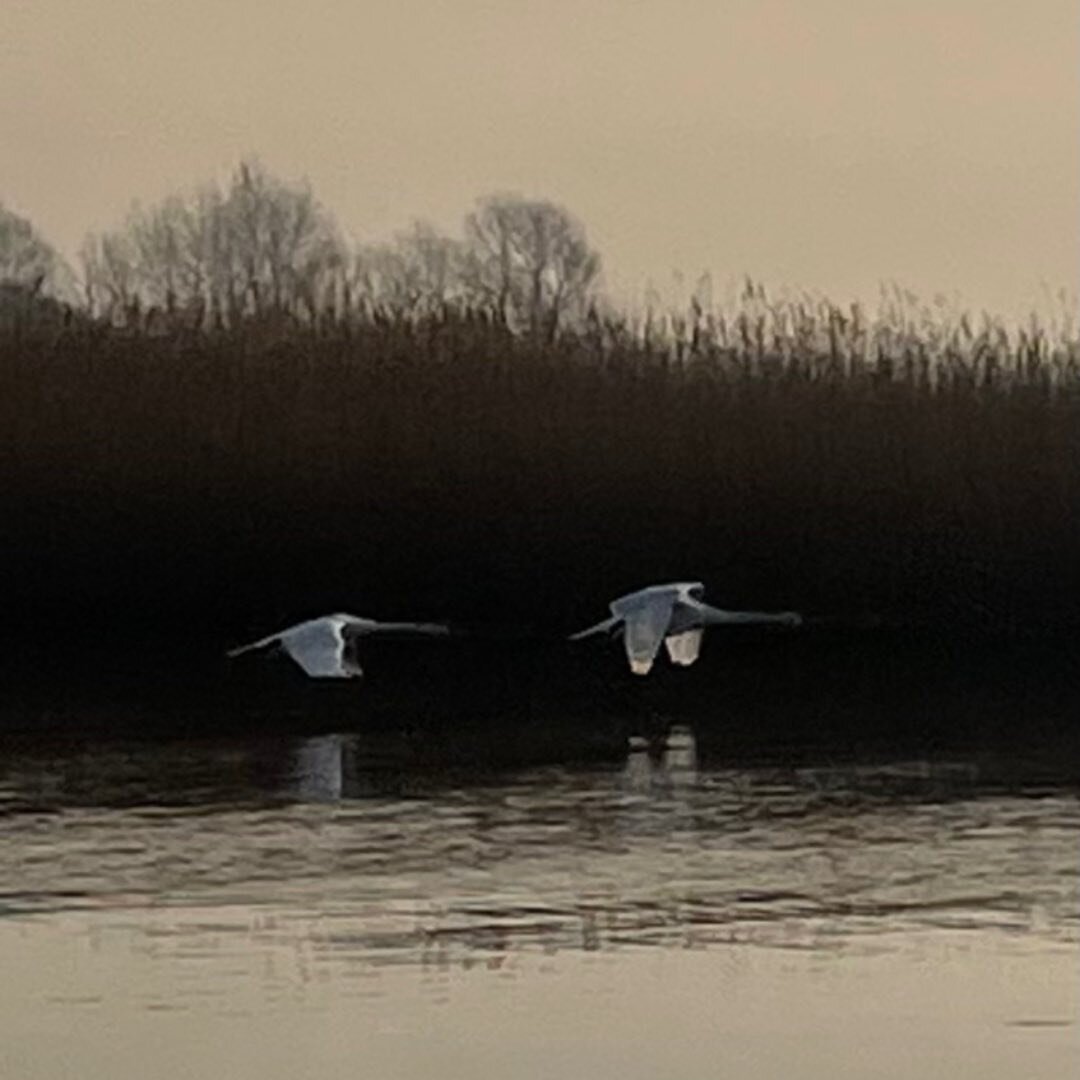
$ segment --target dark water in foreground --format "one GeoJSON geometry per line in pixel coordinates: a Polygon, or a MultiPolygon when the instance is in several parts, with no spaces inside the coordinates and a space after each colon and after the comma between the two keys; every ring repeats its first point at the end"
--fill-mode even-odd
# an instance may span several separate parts
{"type": "Polygon", "coordinates": [[[1075,784],[989,776],[977,756],[879,756],[872,762],[737,766],[677,727],[662,754],[625,753],[604,764],[470,771],[404,765],[357,734],[87,743],[64,736],[8,736],[0,746],[0,1077],[47,1078],[541,1077],[974,1078],[992,1080],[1071,1078],[1080,1048],[1080,799],[1075,784]]]}

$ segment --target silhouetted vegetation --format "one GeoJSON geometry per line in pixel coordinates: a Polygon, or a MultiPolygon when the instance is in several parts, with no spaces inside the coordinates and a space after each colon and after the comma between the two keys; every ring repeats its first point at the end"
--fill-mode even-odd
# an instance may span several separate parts
{"type": "MultiPolygon", "coordinates": [[[[242,162],[225,187],[208,183],[190,195],[175,195],[148,209],[135,203],[120,227],[87,238],[80,252],[85,309],[115,325],[142,326],[162,332],[178,328],[221,330],[268,318],[310,325],[375,315],[412,319],[441,312],[446,306],[491,310],[508,327],[551,339],[570,321],[581,319],[601,270],[599,256],[590,246],[583,227],[565,209],[547,201],[500,193],[482,198],[464,220],[461,238],[446,236],[422,221],[387,243],[347,244],[339,227],[306,184],[291,184],[272,176],[256,161],[242,162]]],[[[3,236],[0,232],[0,270],[3,266],[3,236]]]]}
{"type": "Polygon", "coordinates": [[[714,603],[855,615],[940,627],[1044,632],[1080,622],[1080,383],[1075,332],[1032,325],[1018,331],[915,309],[899,294],[874,319],[818,301],[771,302],[762,288],[748,284],[737,311],[630,321],[593,312],[553,336],[508,328],[494,308],[453,304],[414,314],[368,307],[305,321],[271,310],[223,327],[24,321],[0,338],[0,399],[4,592],[7,629],[35,624],[74,639],[114,634],[188,636],[208,649],[302,615],[342,607],[385,617],[424,617],[562,633],[598,618],[610,596],[650,581],[690,575],[707,581],[714,603]]]}
{"type": "Polygon", "coordinates": [[[508,633],[560,634],[598,618],[611,596],[654,580],[699,576],[721,606],[786,609],[964,631],[1053,632],[1080,623],[1080,343],[1072,320],[1013,328],[887,292],[876,314],[807,297],[776,299],[749,281],[735,305],[719,310],[694,298],[684,312],[620,316],[598,293],[600,261],[580,223],[561,206],[507,194],[481,198],[456,239],[421,223],[387,243],[351,246],[306,185],[285,183],[248,161],[227,182],[132,211],[117,229],[89,238],[82,252],[82,302],[72,307],[58,283],[71,273],[25,220],[0,211],[0,563],[8,634],[79,641],[140,636],[186,639],[217,655],[221,644],[305,615],[342,608],[385,617],[445,618],[508,633]]]}

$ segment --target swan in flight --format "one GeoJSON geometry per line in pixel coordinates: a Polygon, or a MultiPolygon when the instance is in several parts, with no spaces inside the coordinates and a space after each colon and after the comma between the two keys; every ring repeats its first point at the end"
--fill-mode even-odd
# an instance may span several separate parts
{"type": "Polygon", "coordinates": [[[308,676],[316,678],[361,678],[363,671],[359,664],[349,653],[356,638],[371,634],[390,634],[444,636],[449,634],[448,628],[440,624],[384,622],[339,613],[304,621],[274,634],[230,650],[227,655],[231,657],[272,646],[282,649],[308,676]]]}
{"type": "Polygon", "coordinates": [[[672,662],[681,666],[690,666],[699,657],[705,626],[721,624],[776,624],[796,627],[802,624],[802,617],[795,612],[769,613],[725,611],[703,603],[704,585],[699,582],[678,582],[669,584],[651,586],[618,598],[610,603],[611,617],[571,636],[569,640],[577,640],[598,634],[621,632],[631,671],[638,675],[649,674],[663,642],[672,662]]]}

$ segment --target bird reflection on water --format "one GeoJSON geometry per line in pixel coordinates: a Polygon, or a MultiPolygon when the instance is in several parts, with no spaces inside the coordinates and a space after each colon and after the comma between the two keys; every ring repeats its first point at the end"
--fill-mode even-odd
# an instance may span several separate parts
{"type": "MultiPolygon", "coordinates": [[[[291,752],[291,765],[283,789],[284,793],[302,802],[330,803],[384,793],[386,785],[374,782],[376,777],[408,768],[404,762],[395,763],[393,757],[373,761],[369,751],[366,755],[362,736],[354,732],[323,734],[297,740],[291,752]]],[[[630,739],[622,771],[622,787],[627,790],[668,792],[693,784],[697,777],[697,744],[692,729],[684,724],[664,729],[662,736],[646,740],[630,739]]]]}
{"type": "MultiPolygon", "coordinates": [[[[506,726],[441,728],[157,739],[8,737],[0,748],[0,941],[9,978],[0,989],[0,1032],[6,1049],[39,1022],[48,1028],[35,1053],[61,1030],[82,1032],[81,1056],[112,1053],[115,1031],[140,1030],[139,1012],[153,1009],[152,1045],[134,1068],[109,1075],[140,1077],[157,1052],[188,1064],[194,1047],[218,1048],[229,1023],[248,1061],[251,1017],[260,1018],[267,1061],[228,1073],[249,1078],[335,1073],[311,1055],[347,1039],[349,1063],[371,1059],[382,1024],[404,1025],[404,1043],[424,1058],[415,1073],[400,1073],[384,1058],[378,1075],[431,1075],[424,1049],[441,1022],[446,1047],[502,1038],[507,1056],[445,1075],[506,1075],[540,1016],[549,1018],[548,1041],[607,1010],[595,1057],[567,1075],[605,1075],[614,1023],[637,1061],[656,1043],[654,1028],[684,1033],[671,1044],[700,1046],[701,1061],[679,1075],[703,1075],[737,1041],[736,1066],[775,1041],[776,1024],[794,1023],[790,1062],[763,1075],[848,1076],[844,1067],[803,1070],[804,1048],[828,1028],[878,1046],[897,1029],[892,1002],[918,1003],[930,1043],[957,1045],[957,1001],[968,1008],[961,1063],[919,1069],[919,1075],[947,1080],[992,1038],[991,1064],[1022,1039],[1023,1068],[979,1069],[994,1080],[1071,1075],[1074,1066],[1069,989],[1079,938],[1075,842],[1080,816],[1074,772],[1033,782],[1017,754],[1005,753],[1011,773],[993,772],[985,748],[933,756],[894,744],[881,756],[839,759],[839,744],[802,757],[755,731],[753,757],[729,733],[739,717],[714,711],[709,723],[657,723],[643,749],[612,739],[609,756],[569,763],[569,720],[556,739],[541,722],[531,743],[513,742],[506,726]],[[157,1047],[165,1016],[173,1025],[175,1050],[157,1047]],[[285,1062],[297,1045],[307,1058],[285,1062]]],[[[839,1060],[866,1063],[863,1041],[839,1060]]],[[[649,1063],[632,1076],[662,1075],[663,1063],[649,1063]]]]}
{"type": "Polygon", "coordinates": [[[346,755],[349,748],[356,740],[355,736],[340,734],[326,734],[301,740],[295,752],[294,767],[296,794],[301,800],[321,802],[333,802],[342,798],[344,791],[344,778],[346,767],[346,755]]]}
{"type": "Polygon", "coordinates": [[[1075,790],[1066,785],[1005,789],[970,759],[869,762],[830,766],[740,766],[704,751],[695,730],[677,724],[652,752],[625,751],[620,760],[582,765],[470,767],[408,757],[408,745],[357,733],[242,741],[9,746],[0,766],[1,875],[19,889],[3,901],[14,910],[107,905],[118,892],[169,907],[241,902],[254,912],[267,903],[326,913],[374,955],[408,958],[430,932],[470,949],[499,927],[521,944],[573,945],[585,925],[611,929],[600,941],[679,939],[702,945],[727,939],[844,942],[893,927],[996,927],[1008,934],[1032,929],[1061,941],[1078,937],[1074,840],[1080,816],[1075,790]]]}
{"type": "Polygon", "coordinates": [[[352,864],[361,878],[324,880],[325,889],[343,898],[356,887],[388,923],[385,938],[369,929],[361,936],[375,956],[407,958],[414,949],[459,955],[492,947],[614,947],[627,942],[702,946],[740,940],[830,950],[898,929],[984,928],[1010,934],[1036,927],[1060,940],[1073,940],[1078,928],[1066,901],[1077,877],[1062,838],[1080,822],[1075,796],[1044,791],[1038,801],[981,787],[978,769],[968,761],[918,761],[836,767],[739,769],[701,760],[693,729],[676,725],[663,746],[627,751],[621,763],[580,769],[552,766],[470,777],[433,768],[420,788],[413,772],[388,758],[373,765],[357,735],[322,736],[295,742],[290,796],[302,803],[337,803],[321,827],[323,852],[337,865],[352,864]],[[410,882],[408,903],[398,891],[401,881],[410,882]],[[363,877],[371,859],[378,877],[363,877]],[[417,787],[401,791],[408,776],[417,787]]]}
{"type": "Polygon", "coordinates": [[[623,771],[623,788],[637,792],[672,791],[678,788],[693,785],[697,779],[697,744],[691,728],[678,725],[671,728],[663,738],[646,741],[632,740],[623,771]]]}

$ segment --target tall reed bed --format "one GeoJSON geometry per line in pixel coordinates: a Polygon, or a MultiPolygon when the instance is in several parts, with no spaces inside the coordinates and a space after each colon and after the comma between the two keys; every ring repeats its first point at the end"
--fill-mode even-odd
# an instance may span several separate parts
{"type": "Polygon", "coordinates": [[[9,626],[63,627],[66,633],[185,635],[211,644],[331,607],[390,617],[424,616],[561,633],[599,615],[607,598],[652,580],[700,576],[718,604],[883,617],[912,625],[1049,631],[1080,624],[1080,349],[1072,323],[1018,327],[918,307],[897,293],[874,315],[803,298],[776,302],[751,283],[735,309],[631,320],[597,313],[551,342],[511,333],[482,312],[453,310],[414,319],[375,312],[308,323],[249,324],[226,333],[23,320],[0,335],[0,583],[9,626]]]}

